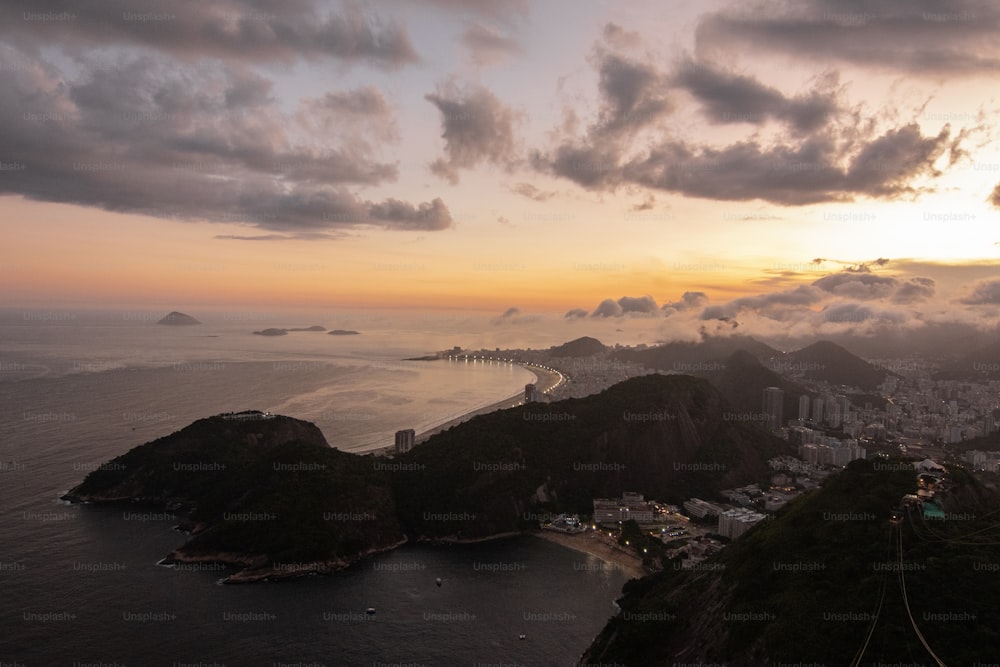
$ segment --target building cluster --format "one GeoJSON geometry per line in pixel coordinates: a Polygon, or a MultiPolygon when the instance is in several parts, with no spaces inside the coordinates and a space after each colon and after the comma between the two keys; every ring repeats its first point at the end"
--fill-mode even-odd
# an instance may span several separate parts
{"type": "Polygon", "coordinates": [[[798,453],[802,461],[817,466],[829,465],[843,467],[852,461],[859,458],[866,458],[867,454],[866,447],[860,444],[857,439],[851,438],[841,439],[804,426],[794,425],[787,428],[787,437],[790,443],[798,446],[798,453]]]}
{"type": "Polygon", "coordinates": [[[799,396],[798,419],[803,422],[811,421],[817,424],[825,424],[834,428],[843,426],[857,420],[857,414],[852,410],[852,406],[847,396],[843,394],[833,394],[828,391],[814,398],[807,395],[799,396]]]}
{"type": "Polygon", "coordinates": [[[992,473],[1000,472],[1000,452],[973,450],[965,453],[964,460],[972,465],[973,470],[977,471],[994,472],[992,473]]]}
{"type": "Polygon", "coordinates": [[[885,412],[886,428],[900,432],[905,436],[946,443],[955,443],[996,432],[999,428],[996,412],[1000,406],[1000,381],[995,380],[980,382],[948,380],[933,380],[925,377],[911,378],[890,378],[882,386],[883,395],[891,395],[892,399],[885,412]]]}
{"type": "Polygon", "coordinates": [[[1000,431],[1000,380],[944,380],[931,378],[931,368],[915,362],[911,364],[898,364],[905,372],[888,376],[877,389],[880,395],[886,398],[885,407],[873,407],[869,401],[863,407],[852,405],[847,397],[824,383],[812,383],[810,388],[820,393],[816,398],[800,397],[798,420],[789,423],[800,425],[810,424],[841,428],[848,437],[867,438],[881,442],[888,436],[900,436],[929,443],[936,442],[951,444],[1000,431]]]}
{"type": "Polygon", "coordinates": [[[598,525],[617,525],[629,520],[633,520],[640,524],[653,522],[656,511],[654,504],[645,500],[643,495],[635,492],[624,492],[621,499],[611,499],[597,498],[593,499],[594,523],[598,525]]]}

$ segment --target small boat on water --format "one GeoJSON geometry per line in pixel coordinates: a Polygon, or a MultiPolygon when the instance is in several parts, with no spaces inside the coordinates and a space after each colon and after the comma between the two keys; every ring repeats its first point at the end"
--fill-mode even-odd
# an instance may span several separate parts
{"type": "Polygon", "coordinates": [[[436,579],[436,585],[439,587],[443,586],[442,585],[442,580],[440,577],[436,579]]]}
{"type": "Polygon", "coordinates": [[[376,611],[374,607],[368,607],[366,611],[367,614],[369,615],[373,615],[377,612],[376,611]]]}

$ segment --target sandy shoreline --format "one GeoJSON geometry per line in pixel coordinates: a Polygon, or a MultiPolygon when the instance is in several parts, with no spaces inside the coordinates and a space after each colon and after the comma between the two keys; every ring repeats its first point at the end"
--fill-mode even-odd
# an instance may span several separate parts
{"type": "Polygon", "coordinates": [[[642,565],[641,559],[605,542],[593,531],[572,535],[549,530],[539,530],[530,534],[573,550],[595,556],[608,564],[610,568],[619,569],[631,577],[641,578],[647,575],[642,565]]]}
{"type": "MultiPolygon", "coordinates": [[[[523,390],[511,396],[486,406],[468,412],[416,434],[415,439],[415,444],[422,443],[434,435],[471,419],[476,416],[493,412],[498,410],[510,408],[523,404],[523,390]]],[[[560,374],[528,365],[522,365],[525,369],[535,374],[538,390],[543,393],[559,383],[560,374]]],[[[384,455],[394,453],[394,445],[351,452],[363,455],[367,454],[384,455]]]]}

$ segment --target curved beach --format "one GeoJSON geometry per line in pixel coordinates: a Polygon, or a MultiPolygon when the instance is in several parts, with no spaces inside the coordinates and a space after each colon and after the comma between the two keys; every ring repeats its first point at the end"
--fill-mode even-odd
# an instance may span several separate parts
{"type": "MultiPolygon", "coordinates": [[[[511,408],[523,404],[524,400],[523,390],[519,392],[494,403],[470,411],[431,427],[416,434],[415,440],[417,444],[424,442],[435,434],[445,431],[476,416],[493,412],[497,410],[511,408]]],[[[540,392],[546,393],[561,382],[563,378],[560,373],[529,364],[518,364],[528,370],[536,376],[536,384],[540,392]]],[[[358,453],[382,455],[394,452],[394,445],[377,448],[358,453]]]]}
{"type": "Polygon", "coordinates": [[[530,534],[573,550],[593,556],[608,564],[608,568],[619,570],[634,578],[641,578],[647,575],[642,565],[642,559],[603,538],[599,532],[590,530],[577,534],[568,534],[545,529],[530,534]]]}

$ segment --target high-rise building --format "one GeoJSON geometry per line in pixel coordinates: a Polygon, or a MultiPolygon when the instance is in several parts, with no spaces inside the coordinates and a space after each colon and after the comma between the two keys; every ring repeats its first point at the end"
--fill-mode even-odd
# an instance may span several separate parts
{"type": "Polygon", "coordinates": [[[809,420],[810,398],[807,394],[803,394],[799,400],[799,405],[798,418],[801,420],[809,420]]]}
{"type": "Polygon", "coordinates": [[[779,428],[783,425],[783,409],[784,391],[777,387],[766,387],[763,392],[763,412],[767,415],[766,420],[766,425],[769,430],[775,430],[779,428]]]}
{"type": "Polygon", "coordinates": [[[395,452],[398,454],[406,453],[412,449],[415,443],[415,429],[406,429],[395,432],[395,452]]]}
{"type": "Polygon", "coordinates": [[[537,402],[539,399],[539,394],[536,384],[530,383],[525,385],[524,396],[524,403],[537,402]]]}
{"type": "Polygon", "coordinates": [[[812,401],[812,420],[818,424],[824,421],[824,400],[820,397],[818,397],[812,401]]]}

